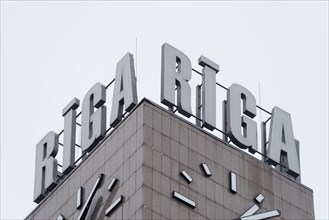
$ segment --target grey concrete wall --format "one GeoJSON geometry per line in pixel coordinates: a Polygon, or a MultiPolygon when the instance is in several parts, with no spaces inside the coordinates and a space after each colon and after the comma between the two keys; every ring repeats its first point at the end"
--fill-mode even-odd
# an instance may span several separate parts
{"type": "Polygon", "coordinates": [[[225,143],[218,138],[210,135],[188,122],[149,102],[145,99],[104,141],[87,159],[74,170],[66,180],[55,189],[53,193],[42,202],[27,218],[32,219],[56,219],[60,213],[67,219],[76,219],[81,211],[75,208],[76,200],[76,192],[81,185],[85,188],[85,201],[99,174],[105,174],[105,180],[102,188],[95,197],[102,195],[108,200],[106,205],[103,200],[99,213],[120,195],[125,197],[124,202],[108,219],[236,219],[254,204],[254,198],[260,193],[265,196],[258,212],[263,212],[277,209],[281,211],[281,216],[275,219],[314,219],[313,193],[310,189],[287,178],[257,159],[236,148],[225,143]],[[191,208],[173,198],[171,192],[176,191],[196,202],[196,209],[191,208]],[[110,198],[105,190],[113,177],[120,179],[116,193],[110,198]],[[230,170],[237,174],[237,194],[230,193],[229,174],[230,170]],[[200,167],[200,163],[206,163],[212,173],[212,177],[206,177],[200,167]],[[193,181],[189,184],[179,174],[183,169],[191,175],[193,181]]]}

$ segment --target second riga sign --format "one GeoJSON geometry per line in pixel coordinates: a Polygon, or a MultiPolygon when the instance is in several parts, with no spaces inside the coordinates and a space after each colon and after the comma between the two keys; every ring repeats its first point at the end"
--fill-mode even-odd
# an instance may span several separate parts
{"type": "MultiPolygon", "coordinates": [[[[185,54],[166,43],[162,47],[161,78],[161,102],[171,108],[175,105],[175,91],[177,87],[177,110],[186,117],[192,116],[191,103],[191,89],[188,83],[192,76],[192,67],[191,62],[185,54]]],[[[242,86],[237,84],[232,84],[227,91],[227,133],[234,144],[243,149],[247,149],[252,153],[257,152],[257,124],[253,119],[256,115],[256,100],[252,93],[242,86]]],[[[281,162],[281,158],[286,158],[288,162],[285,162],[287,173],[294,177],[298,177],[300,173],[300,167],[290,114],[275,106],[272,112],[267,154],[267,162],[275,166],[281,162]]],[[[106,131],[106,88],[103,84],[97,83],[88,91],[82,102],[81,147],[83,153],[89,152],[105,137],[106,131]]],[[[39,203],[44,198],[47,191],[51,191],[57,184],[58,163],[55,158],[58,151],[59,135],[52,131],[47,134],[36,146],[35,184],[34,189],[34,202],[39,203]]],[[[124,107],[129,113],[137,104],[137,91],[133,55],[128,52],[117,64],[110,121],[110,126],[115,127],[122,119],[124,107]]],[[[202,107],[201,120],[202,126],[212,130],[216,127],[216,73],[220,70],[218,65],[202,55],[197,62],[203,67],[202,74],[202,107]]],[[[75,98],[63,109],[64,125],[63,158],[63,174],[67,175],[75,166],[75,154],[76,110],[80,104],[79,99],[75,98]]]]}

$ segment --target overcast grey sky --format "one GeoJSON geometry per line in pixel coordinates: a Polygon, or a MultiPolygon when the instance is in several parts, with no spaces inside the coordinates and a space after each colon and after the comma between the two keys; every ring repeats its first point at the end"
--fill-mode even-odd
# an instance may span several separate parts
{"type": "MultiPolygon", "coordinates": [[[[167,42],[185,53],[190,58],[193,67],[200,70],[197,61],[200,55],[204,55],[220,65],[220,72],[217,76],[217,81],[228,87],[233,83],[239,83],[251,91],[255,96],[259,104],[258,81],[261,86],[261,105],[268,110],[278,106],[292,114],[295,138],[300,141],[302,183],[314,190],[316,219],[328,219],[328,9],[328,1],[263,1],[169,2],[158,2],[68,1],[16,1],[1,1],[1,219],[22,219],[36,206],[33,201],[35,146],[48,131],[60,132],[63,127],[62,110],[74,96],[81,100],[95,82],[106,84],[114,78],[116,64],[128,51],[136,55],[136,38],[138,39],[137,56],[137,87],[139,100],[146,97],[160,104],[160,77],[161,45],[167,42]]],[[[218,88],[218,106],[226,94],[218,88]]],[[[218,118],[222,115],[218,108],[218,118]]],[[[196,81],[200,79],[193,75],[196,81]]]]}

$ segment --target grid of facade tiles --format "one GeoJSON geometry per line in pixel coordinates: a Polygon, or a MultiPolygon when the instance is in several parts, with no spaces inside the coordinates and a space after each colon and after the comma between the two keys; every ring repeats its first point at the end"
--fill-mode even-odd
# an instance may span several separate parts
{"type": "Polygon", "coordinates": [[[89,156],[86,160],[77,167],[66,180],[26,218],[33,219],[56,219],[60,213],[67,219],[77,219],[80,212],[76,207],[76,192],[81,185],[85,190],[84,202],[100,173],[105,174],[105,181],[95,198],[103,195],[104,199],[96,216],[104,218],[104,209],[116,198],[120,195],[124,196],[124,202],[108,219],[236,219],[254,204],[254,199],[260,192],[265,198],[260,207],[260,212],[276,209],[281,210],[281,216],[275,219],[314,219],[313,193],[311,189],[288,179],[257,159],[211,135],[162,108],[144,99],[139,105],[89,156]],[[172,191],[178,192],[196,202],[196,208],[193,209],[172,198],[172,191]],[[119,178],[119,186],[109,201],[106,189],[113,177],[119,178]],[[237,174],[237,194],[230,193],[229,174],[230,170],[237,174]],[[183,169],[192,176],[193,180],[189,185],[179,174],[183,169]],[[212,173],[212,177],[206,177],[200,167],[200,163],[206,163],[212,173]]]}

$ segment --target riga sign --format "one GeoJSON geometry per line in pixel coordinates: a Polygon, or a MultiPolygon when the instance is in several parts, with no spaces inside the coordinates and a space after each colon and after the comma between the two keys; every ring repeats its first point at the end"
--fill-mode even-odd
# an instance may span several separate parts
{"type": "MultiPolygon", "coordinates": [[[[161,70],[161,103],[171,108],[176,106],[179,113],[187,117],[192,116],[191,99],[191,89],[189,82],[192,76],[192,65],[190,59],[182,52],[166,43],[162,47],[161,70]],[[174,94],[177,88],[176,100],[174,94]]],[[[254,154],[257,150],[257,124],[253,119],[256,115],[256,100],[252,93],[241,85],[234,84],[229,87],[227,93],[226,116],[227,126],[226,131],[231,141],[240,148],[247,149],[254,154]]],[[[300,175],[300,167],[296,143],[294,138],[291,117],[289,113],[275,106],[272,111],[267,154],[267,163],[276,166],[284,161],[286,173],[296,178],[300,175]]],[[[105,137],[107,121],[106,108],[106,87],[97,82],[87,93],[82,102],[81,147],[83,153],[88,153],[105,137]]],[[[35,184],[34,189],[34,202],[39,203],[45,197],[46,193],[52,190],[57,185],[58,175],[58,163],[55,158],[58,151],[59,135],[51,130],[36,146],[35,184]]],[[[133,55],[128,53],[117,63],[115,82],[109,123],[111,127],[115,127],[123,118],[123,109],[129,113],[137,104],[137,91],[133,55]]],[[[202,55],[197,62],[202,68],[202,83],[201,100],[202,110],[200,114],[201,126],[211,130],[216,129],[216,75],[220,66],[202,55]]],[[[80,104],[79,99],[75,98],[63,109],[62,114],[64,118],[63,158],[62,171],[63,175],[67,175],[75,167],[76,119],[76,111],[80,104]]]]}

